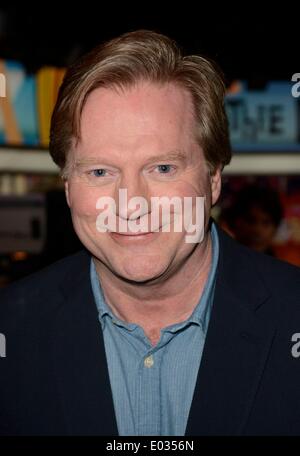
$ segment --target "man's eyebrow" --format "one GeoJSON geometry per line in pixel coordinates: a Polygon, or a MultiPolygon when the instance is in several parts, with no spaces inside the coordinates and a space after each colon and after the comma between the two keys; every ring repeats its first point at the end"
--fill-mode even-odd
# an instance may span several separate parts
{"type": "Polygon", "coordinates": [[[82,158],[76,159],[74,164],[76,168],[77,167],[79,166],[98,164],[102,163],[104,164],[107,160],[101,157],[91,157],[87,158],[82,158]]]}
{"type": "MultiPolygon", "coordinates": [[[[146,160],[146,164],[150,164],[156,162],[163,162],[165,163],[169,161],[181,161],[183,162],[187,160],[187,155],[180,151],[173,151],[175,152],[171,152],[151,157],[146,160]]],[[[75,160],[75,167],[79,167],[87,165],[106,164],[107,164],[107,157],[106,159],[102,157],[89,157],[87,158],[79,158],[75,160]]]]}
{"type": "Polygon", "coordinates": [[[147,160],[147,164],[155,162],[163,162],[165,163],[169,161],[186,161],[188,157],[187,156],[187,155],[182,152],[178,151],[174,151],[176,152],[172,152],[155,156],[152,157],[147,160]]]}

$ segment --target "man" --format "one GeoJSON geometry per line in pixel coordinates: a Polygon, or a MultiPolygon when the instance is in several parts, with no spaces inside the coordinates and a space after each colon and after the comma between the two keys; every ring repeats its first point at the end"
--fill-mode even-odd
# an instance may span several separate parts
{"type": "Polygon", "coordinates": [[[148,31],[139,31],[124,35],[95,49],[69,69],[62,85],[52,119],[50,153],[61,169],[74,227],[86,250],[63,260],[5,290],[1,296],[1,332],[6,336],[7,356],[1,360],[1,389],[0,425],[2,434],[118,435],[185,435],[291,434],[300,432],[300,374],[297,344],[300,327],[300,277],[298,269],[240,245],[219,229],[210,217],[210,209],[217,201],[221,188],[221,171],[231,158],[224,104],[224,86],[220,74],[213,64],[199,56],[182,56],[176,45],[167,37],[148,31]],[[162,215],[162,206],[152,225],[152,202],[154,197],[192,201],[188,221],[193,222],[202,206],[204,216],[195,224],[196,242],[187,242],[190,224],[180,231],[174,228],[181,208],[170,204],[169,220],[162,215]],[[100,218],[107,209],[107,219],[114,214],[117,224],[100,218]]]}

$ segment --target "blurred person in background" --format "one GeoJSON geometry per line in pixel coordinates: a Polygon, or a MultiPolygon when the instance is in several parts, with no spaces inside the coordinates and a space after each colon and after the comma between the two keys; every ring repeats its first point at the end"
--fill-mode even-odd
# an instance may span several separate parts
{"type": "Polygon", "coordinates": [[[283,216],[283,211],[279,195],[277,191],[267,187],[262,187],[254,185],[248,185],[238,192],[232,206],[226,211],[226,218],[229,229],[237,241],[257,251],[276,256],[272,246],[273,241],[283,216]]]}

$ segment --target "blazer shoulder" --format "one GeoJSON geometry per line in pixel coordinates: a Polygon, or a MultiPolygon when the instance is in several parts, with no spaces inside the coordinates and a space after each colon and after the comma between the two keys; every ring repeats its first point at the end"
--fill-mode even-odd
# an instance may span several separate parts
{"type": "Polygon", "coordinates": [[[296,291],[300,292],[300,268],[297,266],[289,263],[280,259],[264,253],[255,252],[250,249],[246,249],[248,250],[254,264],[258,271],[263,276],[265,281],[274,289],[281,286],[287,287],[288,286],[296,291]]]}
{"type": "Polygon", "coordinates": [[[0,290],[0,319],[2,320],[9,314],[20,315],[26,311],[37,302],[44,303],[57,300],[57,292],[59,284],[63,281],[66,274],[75,270],[86,268],[89,262],[90,256],[87,251],[83,250],[79,252],[64,258],[46,267],[41,270],[23,278],[11,284],[0,290]]]}
{"type": "Polygon", "coordinates": [[[300,267],[291,264],[287,262],[264,253],[258,252],[243,245],[237,241],[228,234],[219,228],[219,232],[220,243],[222,248],[223,260],[225,264],[229,269],[238,266],[239,270],[244,272],[244,274],[249,274],[249,281],[252,273],[258,274],[265,285],[273,294],[283,293],[296,296],[300,296],[300,267]]]}

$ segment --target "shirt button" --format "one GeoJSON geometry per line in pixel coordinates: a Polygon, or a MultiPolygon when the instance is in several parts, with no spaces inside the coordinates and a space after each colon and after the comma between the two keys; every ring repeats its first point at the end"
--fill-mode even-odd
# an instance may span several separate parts
{"type": "Polygon", "coordinates": [[[149,356],[144,359],[144,366],[148,368],[151,368],[153,366],[154,362],[154,360],[152,355],[149,356]]]}

